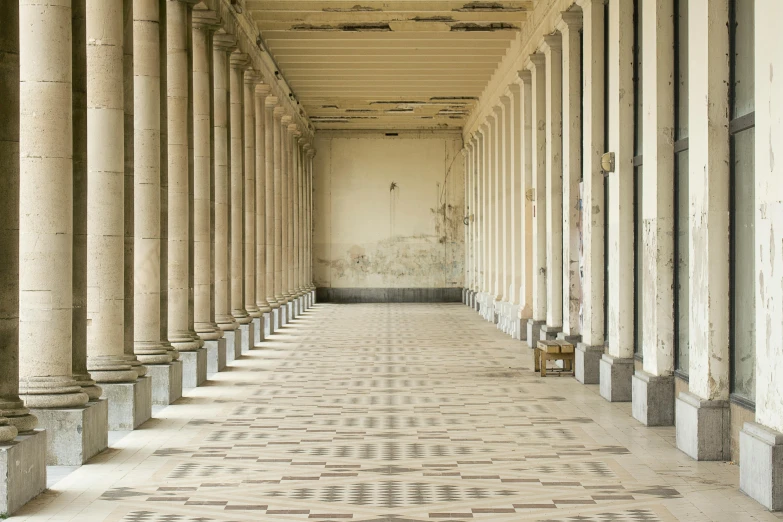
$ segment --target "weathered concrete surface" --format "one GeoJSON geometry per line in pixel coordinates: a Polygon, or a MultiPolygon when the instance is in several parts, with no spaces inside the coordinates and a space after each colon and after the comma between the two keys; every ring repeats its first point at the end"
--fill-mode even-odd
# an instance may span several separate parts
{"type": "Polygon", "coordinates": [[[152,365],[147,365],[148,375],[152,380],[151,384],[152,402],[153,405],[167,405],[171,404],[182,396],[183,364],[181,360],[175,360],[168,364],[152,365]]]}
{"type": "Polygon", "coordinates": [[[264,329],[265,325],[263,316],[259,317],[255,317],[252,322],[253,326],[253,339],[252,346],[257,346],[261,344],[265,339],[265,334],[264,329]]]}
{"type": "Polygon", "coordinates": [[[222,371],[226,366],[227,342],[225,338],[223,338],[213,341],[205,341],[205,348],[207,351],[207,375],[208,377],[222,371]]]}
{"type": "Polygon", "coordinates": [[[237,358],[244,354],[248,353],[253,347],[253,342],[255,327],[256,326],[254,322],[251,322],[247,324],[241,324],[240,327],[241,334],[240,352],[237,356],[237,358]]]}
{"type": "Polygon", "coordinates": [[[575,352],[575,379],[583,384],[599,384],[600,380],[600,362],[604,352],[604,346],[590,346],[581,342],[576,345],[575,352]]]}
{"type": "Polygon", "coordinates": [[[226,364],[229,364],[241,356],[241,346],[242,332],[238,327],[236,330],[226,331],[224,333],[224,337],[226,341],[226,364]]]}
{"type": "Polygon", "coordinates": [[[46,447],[46,465],[75,466],[80,466],[108,447],[108,402],[105,398],[96,401],[92,401],[80,408],[54,409],[37,409],[33,410],[39,421],[39,426],[46,431],[45,443],[46,447]]]}
{"type": "Polygon", "coordinates": [[[544,320],[537,320],[529,319],[527,322],[527,330],[526,337],[528,344],[533,349],[540,338],[541,328],[546,325],[544,320]]]}
{"type": "Polygon", "coordinates": [[[770,510],[778,511],[783,510],[783,434],[756,423],[748,422],[740,433],[740,451],[741,455],[740,474],[740,490],[744,492],[770,510]]]}
{"type": "Polygon", "coordinates": [[[727,460],[730,456],[730,433],[729,405],[728,401],[712,400],[705,400],[690,392],[681,392],[676,400],[676,443],[677,447],[692,458],[698,460],[727,460]]]}
{"type": "Polygon", "coordinates": [[[664,376],[654,376],[642,371],[637,370],[633,376],[632,383],[632,416],[647,426],[672,426],[674,422],[674,375],[664,376]]]}
{"type": "Polygon", "coordinates": [[[120,431],[133,430],[151,418],[152,398],[152,377],[144,376],[131,383],[110,383],[102,384],[103,395],[108,401],[108,421],[109,429],[120,431]]]}
{"type": "Polygon", "coordinates": [[[629,402],[632,398],[632,378],[634,371],[634,362],[633,358],[622,358],[614,357],[608,354],[603,354],[599,364],[600,380],[600,395],[610,402],[629,402]]]}
{"type": "Polygon", "coordinates": [[[182,361],[182,383],[183,389],[191,389],[200,386],[206,380],[207,374],[207,349],[201,348],[195,351],[181,352],[180,357],[182,361]]]}
{"type": "Polygon", "coordinates": [[[36,430],[32,433],[18,436],[10,442],[0,444],[0,519],[12,514],[33,498],[46,489],[46,433],[42,430],[36,430]]]}

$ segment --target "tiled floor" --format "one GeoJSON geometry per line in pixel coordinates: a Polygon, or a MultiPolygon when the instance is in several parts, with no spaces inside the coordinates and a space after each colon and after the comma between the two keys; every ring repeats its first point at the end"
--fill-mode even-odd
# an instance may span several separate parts
{"type": "Polygon", "coordinates": [[[673,448],[674,428],[644,428],[630,417],[630,404],[609,404],[599,397],[596,386],[583,386],[570,377],[539,378],[532,373],[528,348],[504,335],[463,305],[320,305],[176,404],[156,413],[156,418],[113,444],[111,449],[61,480],[19,514],[18,520],[161,522],[261,521],[372,521],[379,522],[556,520],[561,521],[708,521],[783,520],[783,515],[769,513],[737,490],[738,468],[728,463],[696,463],[673,448]]]}

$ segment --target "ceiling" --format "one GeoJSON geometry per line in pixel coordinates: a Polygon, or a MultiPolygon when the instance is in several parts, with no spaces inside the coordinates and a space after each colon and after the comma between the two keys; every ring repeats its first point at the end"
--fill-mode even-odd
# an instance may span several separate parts
{"type": "Polygon", "coordinates": [[[503,1],[439,0],[344,0],[322,1],[300,0],[246,0],[245,5],[261,32],[261,37],[284,77],[317,129],[460,129],[532,8],[533,0],[503,1]]]}

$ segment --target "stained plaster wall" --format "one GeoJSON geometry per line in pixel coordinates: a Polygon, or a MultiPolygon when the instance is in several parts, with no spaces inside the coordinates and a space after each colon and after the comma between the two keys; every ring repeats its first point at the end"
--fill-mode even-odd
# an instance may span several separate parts
{"type": "Polygon", "coordinates": [[[462,141],[460,133],[438,132],[399,132],[397,136],[387,136],[387,132],[363,131],[325,131],[316,133],[314,167],[314,278],[317,286],[336,288],[458,288],[463,286],[464,256],[464,191],[462,141]]]}

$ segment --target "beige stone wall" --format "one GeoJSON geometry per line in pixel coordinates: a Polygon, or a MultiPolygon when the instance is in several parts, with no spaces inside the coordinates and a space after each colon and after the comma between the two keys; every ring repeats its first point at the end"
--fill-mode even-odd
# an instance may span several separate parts
{"type": "Polygon", "coordinates": [[[316,134],[314,166],[314,278],[317,286],[340,288],[445,288],[462,286],[464,266],[464,201],[462,139],[458,133],[400,133],[394,138],[382,132],[324,132],[316,134]]]}

